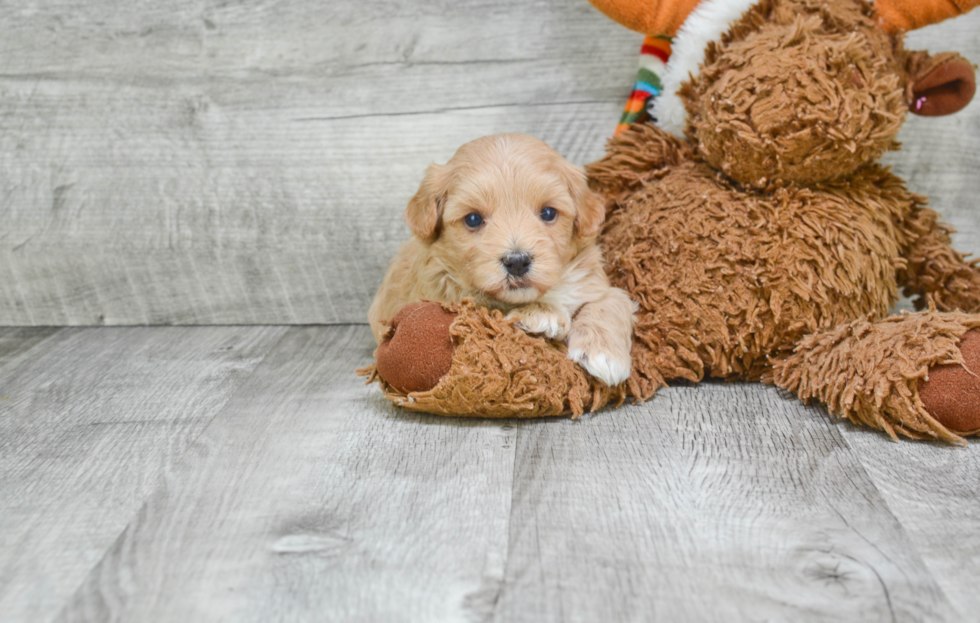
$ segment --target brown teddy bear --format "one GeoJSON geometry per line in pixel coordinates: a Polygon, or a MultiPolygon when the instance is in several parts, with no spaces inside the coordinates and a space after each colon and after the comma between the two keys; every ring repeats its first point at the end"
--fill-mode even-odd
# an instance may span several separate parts
{"type": "Polygon", "coordinates": [[[603,386],[566,358],[563,345],[524,334],[496,312],[464,304],[429,303],[409,305],[391,320],[387,338],[378,348],[376,365],[362,371],[380,381],[388,398],[408,409],[456,416],[527,417],[581,413],[630,398],[645,400],[672,379],[699,381],[707,377],[769,382],[827,405],[832,413],[897,435],[962,442],[961,435],[980,434],[980,268],[950,247],[949,228],[898,178],[876,162],[884,151],[898,147],[894,140],[907,111],[931,115],[951,113],[967,105],[975,91],[973,66],[957,55],[908,52],[902,46],[902,31],[973,8],[980,0],[929,2],[834,0],[678,0],[673,3],[629,0],[592,0],[596,6],[618,21],[646,33],[639,81],[625,113],[624,123],[603,159],[587,167],[593,189],[607,198],[607,224],[601,239],[611,280],[640,304],[634,336],[632,377],[620,387],[603,386]],[[901,288],[927,312],[888,316],[901,288]]]}

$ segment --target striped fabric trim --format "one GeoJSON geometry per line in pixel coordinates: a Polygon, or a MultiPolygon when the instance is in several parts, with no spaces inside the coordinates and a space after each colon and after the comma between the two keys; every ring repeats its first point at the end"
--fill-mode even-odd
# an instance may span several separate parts
{"type": "Polygon", "coordinates": [[[660,77],[664,72],[671,53],[671,38],[664,36],[647,36],[644,41],[641,50],[637,80],[625,107],[615,133],[619,134],[634,123],[644,121],[648,119],[647,106],[650,98],[659,95],[663,88],[660,77]]]}

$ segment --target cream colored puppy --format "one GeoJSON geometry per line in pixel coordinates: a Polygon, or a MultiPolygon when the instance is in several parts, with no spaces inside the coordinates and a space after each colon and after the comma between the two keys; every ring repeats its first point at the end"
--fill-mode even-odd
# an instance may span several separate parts
{"type": "Polygon", "coordinates": [[[414,236],[400,247],[369,310],[369,320],[376,340],[380,341],[385,324],[403,305],[423,299],[451,302],[471,297],[480,305],[503,310],[526,332],[568,342],[568,356],[605,384],[614,385],[626,380],[630,373],[632,328],[636,306],[624,291],[610,286],[596,241],[604,220],[603,201],[589,190],[583,170],[570,164],[539,139],[513,133],[480,138],[462,146],[446,165],[430,165],[416,195],[409,202],[404,216],[414,236]]]}

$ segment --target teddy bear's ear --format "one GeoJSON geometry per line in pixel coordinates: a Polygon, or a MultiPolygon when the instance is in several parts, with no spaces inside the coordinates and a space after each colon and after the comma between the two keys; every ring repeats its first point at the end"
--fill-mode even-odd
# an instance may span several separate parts
{"type": "Polygon", "coordinates": [[[450,174],[449,165],[442,165],[432,164],[428,168],[417,192],[410,200],[405,211],[405,220],[414,235],[426,242],[431,242],[438,237],[438,231],[444,202],[449,189],[450,174]]]}
{"type": "Polygon", "coordinates": [[[909,53],[906,65],[908,80],[906,88],[906,98],[911,112],[924,116],[940,116],[955,113],[968,105],[976,93],[976,80],[974,67],[970,62],[955,53],[943,53],[932,56],[924,52],[909,53]]]}

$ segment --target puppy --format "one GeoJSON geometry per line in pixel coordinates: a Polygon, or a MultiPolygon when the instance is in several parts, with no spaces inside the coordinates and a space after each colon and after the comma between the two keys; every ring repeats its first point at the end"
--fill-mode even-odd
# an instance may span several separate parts
{"type": "Polygon", "coordinates": [[[610,286],[596,241],[605,217],[603,201],[588,189],[583,169],[573,166],[539,139],[517,134],[482,137],[462,146],[446,165],[430,165],[416,195],[410,200],[404,216],[414,236],[400,247],[369,310],[369,321],[376,340],[380,341],[387,321],[404,305],[422,299],[451,302],[470,296],[479,305],[502,310],[524,331],[568,343],[568,357],[606,384],[616,385],[630,377],[632,330],[636,305],[623,290],[610,286]]]}

